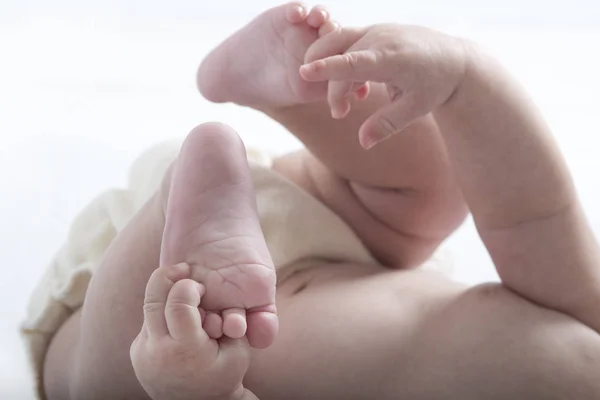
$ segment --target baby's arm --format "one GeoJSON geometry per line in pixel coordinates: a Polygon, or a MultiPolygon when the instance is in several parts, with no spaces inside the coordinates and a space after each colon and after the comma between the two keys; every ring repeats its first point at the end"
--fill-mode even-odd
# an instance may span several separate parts
{"type": "Polygon", "coordinates": [[[477,227],[504,284],[523,296],[537,303],[572,315],[600,332],[600,313],[596,310],[600,300],[600,251],[583,213],[565,163],[542,116],[524,91],[494,59],[469,45],[468,50],[468,65],[463,82],[449,101],[435,112],[449,150],[454,168],[462,184],[463,191],[473,214],[477,227]]]}
{"type": "Polygon", "coordinates": [[[333,120],[327,102],[314,103],[285,108],[263,110],[270,116],[282,124],[305,144],[310,152],[303,152],[284,157],[274,166],[312,192],[349,223],[377,258],[388,266],[413,267],[427,259],[439,244],[463,221],[467,211],[460,189],[455,181],[440,133],[432,116],[421,119],[389,142],[389,146],[381,146],[369,152],[364,151],[355,138],[361,124],[375,111],[391,101],[384,85],[372,83],[370,96],[366,100],[354,102],[354,112],[345,119],[333,120]]]}
{"type": "MultiPolygon", "coordinates": [[[[493,259],[504,285],[537,304],[574,316],[600,333],[600,314],[596,309],[600,299],[600,251],[582,211],[564,161],[542,117],[530,99],[496,61],[471,44],[424,28],[385,25],[348,33],[348,52],[342,56],[333,56],[302,67],[302,74],[307,80],[316,81],[371,80],[387,83],[389,91],[399,94],[394,104],[380,110],[366,121],[360,133],[360,141],[368,148],[382,140],[381,132],[370,130],[381,119],[391,120],[398,127],[405,126],[416,118],[432,111],[439,125],[455,172],[482,238],[493,259]]],[[[326,36],[314,46],[331,46],[326,36]]]]}

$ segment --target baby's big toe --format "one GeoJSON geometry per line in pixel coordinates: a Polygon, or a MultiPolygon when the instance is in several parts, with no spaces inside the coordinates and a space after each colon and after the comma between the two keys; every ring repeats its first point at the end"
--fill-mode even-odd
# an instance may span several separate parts
{"type": "Polygon", "coordinates": [[[248,328],[247,333],[247,337],[250,344],[253,348],[259,349],[263,349],[271,346],[274,342],[279,330],[279,320],[274,306],[267,311],[251,311],[247,312],[246,320],[248,328]]]}

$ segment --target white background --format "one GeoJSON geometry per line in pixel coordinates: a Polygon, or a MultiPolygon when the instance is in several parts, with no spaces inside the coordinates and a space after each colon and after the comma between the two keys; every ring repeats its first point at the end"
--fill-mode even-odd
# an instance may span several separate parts
{"type": "MultiPolygon", "coordinates": [[[[27,399],[33,397],[16,325],[23,316],[26,300],[47,262],[64,239],[70,219],[98,192],[110,186],[124,185],[126,168],[139,152],[156,141],[184,135],[197,123],[218,119],[234,126],[248,143],[284,151],[298,144],[275,124],[259,114],[232,106],[207,104],[195,91],[194,75],[197,64],[211,47],[258,12],[279,3],[267,0],[253,1],[231,0],[212,1],[194,0],[160,1],[0,0],[0,211],[3,219],[0,225],[0,399],[27,399]]],[[[600,78],[600,1],[509,0],[499,1],[452,0],[391,1],[387,0],[352,1],[332,0],[326,3],[341,23],[361,25],[378,22],[422,23],[475,39],[495,53],[527,87],[547,117],[566,156],[586,210],[596,233],[600,236],[600,138],[599,106],[600,78]]],[[[445,244],[453,252],[459,280],[473,283],[497,278],[470,222],[445,244]]]]}

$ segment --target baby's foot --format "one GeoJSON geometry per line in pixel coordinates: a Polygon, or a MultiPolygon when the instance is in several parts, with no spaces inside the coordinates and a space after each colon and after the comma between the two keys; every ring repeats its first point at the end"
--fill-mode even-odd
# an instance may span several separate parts
{"type": "Polygon", "coordinates": [[[275,307],[275,271],[261,229],[256,209],[254,190],[243,144],[235,132],[229,127],[219,124],[205,124],[195,129],[186,139],[174,168],[165,214],[166,218],[161,253],[161,265],[173,265],[183,262],[192,266],[192,278],[207,288],[202,307],[209,312],[206,317],[205,328],[210,337],[217,338],[223,334],[231,338],[239,338],[246,334],[251,345],[260,348],[269,346],[274,340],[278,329],[278,320],[275,307]]]}
{"type": "Polygon", "coordinates": [[[232,102],[242,105],[259,108],[276,106],[283,107],[326,99],[327,83],[310,83],[302,79],[299,73],[299,68],[303,63],[306,51],[319,37],[335,30],[336,24],[330,20],[328,12],[322,7],[316,7],[309,11],[306,7],[298,3],[290,3],[266,11],[226,40],[206,57],[198,71],[197,81],[199,90],[209,100],[215,102],[232,102]]]}

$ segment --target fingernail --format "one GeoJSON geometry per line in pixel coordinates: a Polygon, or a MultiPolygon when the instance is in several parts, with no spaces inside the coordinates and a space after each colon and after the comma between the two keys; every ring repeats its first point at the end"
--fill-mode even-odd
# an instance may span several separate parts
{"type": "Polygon", "coordinates": [[[335,106],[331,108],[331,112],[332,118],[337,119],[343,119],[349,113],[350,109],[350,103],[346,100],[342,100],[335,106]]]}
{"type": "Polygon", "coordinates": [[[308,63],[310,64],[305,64],[300,67],[300,70],[304,72],[310,72],[314,70],[314,68],[313,63],[308,63]]]}
{"type": "Polygon", "coordinates": [[[309,81],[311,73],[314,72],[314,67],[311,65],[313,64],[305,64],[301,66],[299,70],[299,74],[304,80],[309,81]]]}
{"type": "Polygon", "coordinates": [[[368,135],[361,140],[361,146],[367,150],[368,150],[372,148],[376,145],[384,141],[392,135],[386,132],[376,131],[368,135]]]}
{"type": "Polygon", "coordinates": [[[377,143],[376,141],[372,141],[369,139],[364,139],[366,140],[362,140],[360,144],[364,149],[368,150],[375,146],[377,143]]]}

